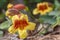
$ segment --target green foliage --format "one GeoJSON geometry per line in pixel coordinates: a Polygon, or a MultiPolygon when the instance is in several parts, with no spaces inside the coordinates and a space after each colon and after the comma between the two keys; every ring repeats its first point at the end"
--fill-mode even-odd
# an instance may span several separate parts
{"type": "Polygon", "coordinates": [[[3,36],[3,32],[1,30],[0,32],[0,37],[2,37],[3,36]]]}
{"type": "Polygon", "coordinates": [[[8,22],[10,21],[6,21],[0,24],[0,29],[6,29],[10,27],[11,23],[8,22]]]}
{"type": "Polygon", "coordinates": [[[8,0],[0,0],[0,8],[3,9],[3,8],[6,9],[6,6],[8,2],[8,0]]]}
{"type": "Polygon", "coordinates": [[[55,0],[55,10],[60,9],[60,2],[59,4],[58,0],[55,0]]]}
{"type": "Polygon", "coordinates": [[[60,25],[60,14],[57,18],[57,24],[60,25]]]}
{"type": "Polygon", "coordinates": [[[5,16],[2,12],[0,15],[0,19],[4,19],[5,17],[5,16]]]}
{"type": "Polygon", "coordinates": [[[58,16],[60,15],[60,11],[52,11],[54,12],[50,12],[48,15],[57,17],[58,16]]]}
{"type": "Polygon", "coordinates": [[[46,16],[40,16],[40,19],[44,20],[43,21],[43,23],[53,24],[57,21],[56,20],[53,16],[44,15],[46,16]]]}

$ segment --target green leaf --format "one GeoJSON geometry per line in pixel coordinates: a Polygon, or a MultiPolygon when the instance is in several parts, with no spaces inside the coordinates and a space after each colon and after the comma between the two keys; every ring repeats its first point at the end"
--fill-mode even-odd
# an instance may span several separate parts
{"type": "Polygon", "coordinates": [[[60,23],[60,16],[57,16],[56,18],[56,22],[50,26],[53,28],[55,28],[57,24],[58,26],[60,23]]]}
{"type": "Polygon", "coordinates": [[[53,16],[44,15],[46,16],[40,16],[40,19],[43,20],[43,23],[53,24],[57,21],[56,20],[53,16]]]}
{"type": "Polygon", "coordinates": [[[59,4],[58,0],[55,0],[55,4],[56,6],[60,6],[60,2],[59,4]]]}
{"type": "Polygon", "coordinates": [[[60,15],[60,11],[54,11],[52,12],[51,12],[47,15],[54,16],[59,16],[60,15]]]}
{"type": "Polygon", "coordinates": [[[0,29],[6,29],[10,27],[11,23],[8,22],[10,21],[6,21],[0,24],[0,29]]]}
{"type": "Polygon", "coordinates": [[[60,16],[57,17],[57,22],[58,24],[56,25],[60,25],[60,16]]]}
{"type": "Polygon", "coordinates": [[[55,8],[56,6],[55,10],[56,10],[60,8],[60,2],[59,4],[58,0],[55,0],[55,8]]]}

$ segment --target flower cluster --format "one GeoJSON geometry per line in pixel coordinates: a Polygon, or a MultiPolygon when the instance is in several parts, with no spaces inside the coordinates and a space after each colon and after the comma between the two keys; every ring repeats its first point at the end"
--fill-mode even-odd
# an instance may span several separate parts
{"type": "Polygon", "coordinates": [[[29,22],[28,17],[27,15],[20,12],[19,10],[22,10],[26,7],[24,5],[20,4],[13,6],[15,5],[9,4],[7,8],[9,9],[6,11],[6,15],[9,19],[10,17],[12,21],[12,23],[11,27],[9,27],[8,31],[13,34],[17,32],[18,32],[19,36],[19,37],[23,39],[27,37],[28,35],[27,31],[30,30],[34,30],[36,25],[35,23],[31,22],[29,22]]]}
{"type": "Polygon", "coordinates": [[[14,5],[9,3],[7,7],[6,16],[8,16],[8,18],[11,18],[12,16],[20,14],[19,10],[23,10],[27,7],[26,6],[22,4],[18,4],[14,5]]]}
{"type": "MultiPolygon", "coordinates": [[[[23,10],[26,9],[26,6],[22,4],[16,4],[16,5],[13,5],[13,4],[8,4],[7,8],[6,15],[8,18],[11,19],[12,22],[12,25],[9,28],[8,30],[9,31],[9,33],[14,34],[14,33],[18,32],[20,38],[24,39],[25,38],[28,36],[28,32],[27,31],[31,31],[35,29],[36,23],[32,22],[29,21],[28,16],[27,14],[23,14],[20,10],[23,10]]],[[[47,13],[52,12],[53,9],[53,7],[51,3],[48,3],[48,2],[42,2],[42,3],[38,3],[36,8],[33,10],[33,13],[35,15],[39,14],[40,12],[41,16],[39,16],[39,18],[37,18],[37,21],[39,21],[40,22],[41,20],[43,20],[43,23],[50,23],[49,21],[53,20],[53,17],[51,17],[49,14],[48,15],[46,15],[47,13]],[[39,21],[40,20],[40,21],[39,21]]],[[[31,15],[32,16],[32,15],[31,15]]]]}

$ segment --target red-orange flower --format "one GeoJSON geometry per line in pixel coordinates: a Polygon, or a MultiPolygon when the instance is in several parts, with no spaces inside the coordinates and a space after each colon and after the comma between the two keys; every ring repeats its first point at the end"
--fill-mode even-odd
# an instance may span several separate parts
{"type": "Polygon", "coordinates": [[[52,11],[53,7],[52,9],[52,4],[51,4],[47,2],[42,2],[44,3],[38,3],[37,5],[37,9],[36,7],[33,11],[34,16],[35,15],[39,13],[42,15],[44,15],[49,12],[52,11]]]}
{"type": "Polygon", "coordinates": [[[27,35],[27,30],[34,30],[36,25],[35,23],[31,22],[28,21],[28,16],[24,14],[21,14],[21,16],[17,15],[14,15],[12,18],[12,24],[13,22],[12,26],[7,30],[11,33],[14,33],[18,31],[19,35],[19,37],[24,39],[25,38],[26,38],[28,34],[27,35]]]}

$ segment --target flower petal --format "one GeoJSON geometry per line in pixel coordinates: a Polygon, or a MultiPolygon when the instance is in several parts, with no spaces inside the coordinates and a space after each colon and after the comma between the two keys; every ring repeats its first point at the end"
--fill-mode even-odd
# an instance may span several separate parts
{"type": "Polygon", "coordinates": [[[49,7],[48,8],[47,12],[50,12],[54,9],[50,7],[49,7]]]}
{"type": "Polygon", "coordinates": [[[7,9],[6,14],[7,17],[8,15],[10,12],[9,13],[7,9]]]}
{"type": "Polygon", "coordinates": [[[25,5],[21,4],[17,4],[12,7],[18,10],[22,10],[25,9],[25,5]]]}
{"type": "Polygon", "coordinates": [[[27,22],[28,20],[28,16],[24,14],[22,14],[22,12],[20,17],[17,15],[13,16],[12,19],[13,24],[15,20],[19,20],[26,19],[27,22]]]}
{"type": "Polygon", "coordinates": [[[24,29],[30,30],[34,30],[36,25],[35,23],[29,22],[29,25],[24,29]]]}
{"type": "Polygon", "coordinates": [[[13,17],[9,15],[11,13],[7,10],[5,15],[9,18],[11,19],[13,17]]]}
{"type": "Polygon", "coordinates": [[[24,17],[26,20],[27,22],[28,20],[28,16],[26,14],[24,17]]]}
{"type": "Polygon", "coordinates": [[[47,11],[46,10],[44,11],[40,11],[38,12],[42,15],[46,15],[47,11]]]}
{"type": "Polygon", "coordinates": [[[19,17],[16,15],[12,17],[12,21],[14,25],[15,20],[19,20],[19,17]]]}
{"type": "Polygon", "coordinates": [[[22,19],[26,19],[27,22],[28,20],[28,16],[25,14],[21,13],[20,21],[22,19]]]}
{"type": "Polygon", "coordinates": [[[39,9],[38,11],[37,8],[33,10],[33,14],[35,15],[39,13],[39,9]]]}
{"type": "Polygon", "coordinates": [[[9,9],[13,7],[13,4],[9,3],[7,6],[8,10],[9,9]]]}
{"type": "Polygon", "coordinates": [[[42,6],[42,3],[38,3],[37,6],[38,9],[41,4],[42,6]]]}
{"type": "Polygon", "coordinates": [[[27,31],[26,30],[22,30],[18,29],[19,37],[23,39],[27,37],[27,31]]]}
{"type": "Polygon", "coordinates": [[[16,32],[18,30],[14,28],[13,25],[8,29],[9,33],[13,33],[12,34],[16,32]]]}

